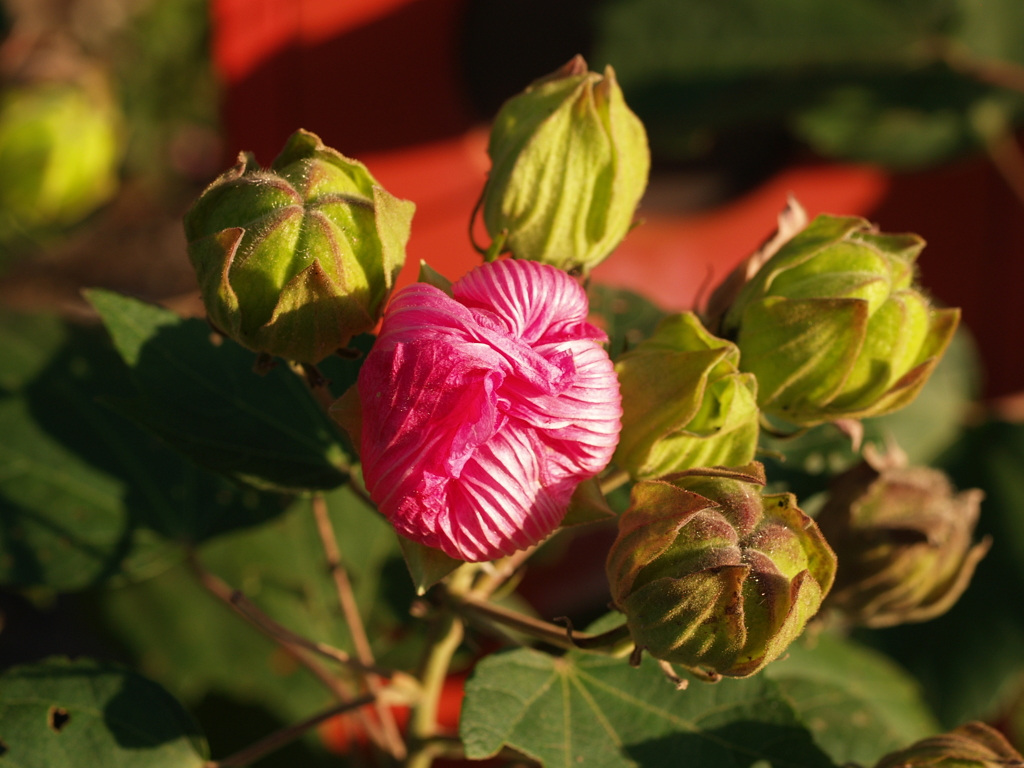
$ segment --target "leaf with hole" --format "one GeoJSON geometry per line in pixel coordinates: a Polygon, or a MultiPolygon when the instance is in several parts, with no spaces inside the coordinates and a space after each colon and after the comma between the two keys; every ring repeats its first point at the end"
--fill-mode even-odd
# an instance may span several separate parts
{"type": "Polygon", "coordinates": [[[0,678],[0,762],[13,768],[54,768],[58,766],[93,766],[133,768],[199,768],[205,764],[208,749],[199,728],[179,703],[159,685],[123,668],[86,659],[53,658],[38,663],[10,668],[0,678]]]}

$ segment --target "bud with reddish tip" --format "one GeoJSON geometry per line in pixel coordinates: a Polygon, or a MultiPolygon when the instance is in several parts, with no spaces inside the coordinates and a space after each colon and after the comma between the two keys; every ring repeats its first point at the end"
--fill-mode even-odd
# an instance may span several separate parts
{"type": "Polygon", "coordinates": [[[872,628],[928,620],[946,612],[966,589],[977,564],[989,550],[989,538],[972,546],[972,534],[978,517],[983,493],[975,488],[956,494],[943,472],[925,467],[907,467],[901,453],[892,453],[885,458],[866,451],[869,460],[838,476],[832,483],[830,498],[817,518],[823,532],[840,557],[835,588],[827,601],[855,622],[872,628]]]}
{"type": "Polygon", "coordinates": [[[762,495],[765,480],[762,466],[755,461],[743,467],[693,469],[635,485],[630,507],[619,520],[619,534],[608,556],[607,571],[615,606],[624,613],[634,642],[653,656],[710,676],[748,677],[779,656],[800,633],[819,608],[832,583],[835,572],[835,557],[813,521],[798,508],[792,494],[762,495]]]}
{"type": "Polygon", "coordinates": [[[635,478],[650,478],[699,466],[740,466],[753,460],[759,435],[759,411],[756,403],[757,385],[754,375],[738,371],[739,351],[735,345],[709,333],[694,314],[689,312],[667,317],[651,337],[620,358],[616,365],[623,401],[623,426],[615,461],[635,478]]]}
{"type": "Polygon", "coordinates": [[[212,183],[184,217],[190,257],[197,274],[209,318],[216,328],[251,350],[313,364],[346,345],[352,336],[372,329],[379,319],[405,257],[414,204],[395,198],[381,187],[362,164],[324,145],[316,135],[299,129],[267,170],[260,167],[252,156],[242,153],[238,164],[212,183]]]}
{"type": "Polygon", "coordinates": [[[874,768],[1024,768],[1024,759],[998,731],[980,722],[971,722],[949,732],[921,740],[906,749],[892,753],[882,758],[874,768]]]}
{"type": "Polygon", "coordinates": [[[925,244],[917,235],[881,235],[864,219],[821,215],[781,245],[740,290],[721,322],[722,335],[735,340],[741,351],[740,369],[756,374],[760,409],[796,425],[808,426],[844,418],[861,418],[891,412],[912,402],[943,355],[959,321],[959,309],[935,309],[914,284],[915,260],[925,244]]]}
{"type": "Polygon", "coordinates": [[[628,108],[610,65],[602,75],[587,71],[587,64],[579,55],[555,73],[534,82],[521,93],[507,101],[495,119],[488,148],[492,166],[482,200],[483,221],[498,250],[508,250],[515,256],[585,273],[610,254],[628,232],[636,208],[646,186],[650,160],[645,130],[640,120],[628,108]]]}

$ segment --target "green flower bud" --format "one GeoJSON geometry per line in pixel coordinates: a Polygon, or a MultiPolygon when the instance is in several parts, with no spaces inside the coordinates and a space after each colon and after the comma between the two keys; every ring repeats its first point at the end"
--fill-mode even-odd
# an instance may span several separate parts
{"type": "Polygon", "coordinates": [[[885,627],[903,623],[924,621],[945,613],[966,589],[976,566],[991,545],[988,539],[972,546],[972,536],[984,494],[976,488],[955,494],[944,473],[925,467],[906,467],[903,457],[884,459],[867,453],[870,461],[857,465],[833,480],[829,499],[818,517],[820,528],[840,558],[836,584],[827,602],[857,623],[871,627],[885,627]]]}
{"type": "Polygon", "coordinates": [[[971,722],[950,732],[921,740],[908,748],[885,756],[877,763],[876,768],[1024,768],[1024,759],[998,731],[980,722],[971,722]]]}
{"type": "Polygon", "coordinates": [[[397,199],[381,188],[363,165],[324,145],[315,134],[300,130],[294,133],[269,169],[261,169],[250,154],[241,154],[237,165],[212,182],[184,217],[190,258],[197,273],[209,319],[222,332],[252,350],[311,364],[346,345],[351,337],[374,328],[404,262],[414,203],[397,199]]]}
{"type": "Polygon", "coordinates": [[[616,365],[622,397],[622,430],[614,461],[636,478],[649,478],[700,466],[739,466],[753,461],[759,433],[759,413],[756,402],[757,388],[755,376],[738,371],[739,351],[735,345],[711,335],[692,312],[666,317],[651,337],[620,358],[616,365]]]}
{"type": "Polygon", "coordinates": [[[66,226],[79,221],[114,194],[118,184],[117,167],[120,159],[119,120],[113,106],[102,92],[68,83],[50,83],[16,88],[4,92],[0,104],[0,206],[18,225],[29,228],[66,226]]]}
{"type": "Polygon", "coordinates": [[[607,572],[615,605],[624,613],[635,644],[658,659],[679,664],[704,675],[744,677],[754,674],[784,651],[818,609],[834,580],[835,557],[813,521],[797,507],[793,494],[761,495],[765,482],[762,465],[755,461],[743,467],[694,469],[634,485],[630,507],[619,520],[619,534],[608,556],[607,572]]]}
{"type": "Polygon", "coordinates": [[[491,132],[488,152],[493,164],[482,198],[483,219],[489,235],[515,256],[585,273],[610,254],[628,232],[636,208],[646,186],[650,160],[645,130],[638,117],[627,107],[610,65],[603,76],[587,71],[587,64],[579,55],[558,71],[529,85],[524,92],[507,101],[498,114],[491,132]]]}
{"type": "Polygon", "coordinates": [[[723,319],[722,332],[736,341],[741,351],[741,368],[757,375],[760,408],[794,424],[808,426],[841,418],[861,418],[890,412],[912,402],[937,364],[959,322],[959,309],[936,310],[913,284],[914,262],[925,243],[915,235],[879,235],[864,219],[821,216],[779,248],[742,289],[723,319]]]}

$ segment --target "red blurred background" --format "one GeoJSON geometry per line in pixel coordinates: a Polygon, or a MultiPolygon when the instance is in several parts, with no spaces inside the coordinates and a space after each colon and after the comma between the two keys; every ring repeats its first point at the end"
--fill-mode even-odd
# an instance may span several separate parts
{"type": "MultiPolygon", "coordinates": [[[[479,261],[466,236],[468,217],[487,173],[486,125],[474,110],[461,75],[459,38],[468,0],[213,0],[214,59],[224,86],[225,128],[229,153],[250,149],[268,163],[289,134],[300,125],[321,135],[325,142],[365,161],[385,187],[418,205],[403,282],[412,280],[421,258],[454,280],[479,261]]],[[[1024,359],[1015,340],[1024,328],[1024,302],[1017,296],[1024,283],[1024,223],[1020,202],[988,160],[980,157],[926,172],[889,175],[874,167],[811,162],[783,168],[762,184],[710,211],[673,211],[644,202],[639,214],[645,221],[594,274],[594,280],[642,292],[667,309],[691,308],[704,282],[718,279],[770,232],[788,193],[794,193],[812,215],[822,212],[865,215],[888,231],[916,231],[930,242],[921,259],[923,282],[941,302],[963,307],[965,322],[977,339],[986,369],[985,397],[998,398],[1024,389],[1024,359]]]]}

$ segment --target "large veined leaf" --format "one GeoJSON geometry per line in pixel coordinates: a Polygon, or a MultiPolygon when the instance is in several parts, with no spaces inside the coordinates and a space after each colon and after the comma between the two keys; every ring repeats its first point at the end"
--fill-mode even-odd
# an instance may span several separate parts
{"type": "Polygon", "coordinates": [[[179,558],[176,550],[164,538],[199,541],[226,530],[266,520],[283,509],[282,498],[241,488],[224,478],[201,469],[153,435],[99,402],[104,398],[129,396],[134,390],[126,368],[101,331],[67,326],[51,316],[0,314],[0,496],[0,583],[23,586],[44,585],[60,590],[75,590],[109,577],[140,578],[155,574],[179,558]]]}
{"type": "Polygon", "coordinates": [[[210,328],[200,320],[184,320],[170,312],[108,291],[92,290],[86,294],[104,321],[121,355],[130,368],[138,388],[137,396],[116,401],[118,407],[203,466],[257,487],[294,491],[329,489],[341,485],[347,478],[347,460],[336,427],[309,394],[303,381],[282,364],[263,376],[253,374],[254,355],[233,342],[212,343],[210,328]]]}
{"type": "Polygon", "coordinates": [[[814,638],[803,637],[792,645],[784,658],[770,664],[765,670],[765,675],[776,681],[814,736],[816,741],[838,764],[853,763],[872,765],[882,756],[939,731],[938,723],[922,700],[920,686],[909,674],[883,655],[852,641],[828,634],[822,634],[814,638]]]}
{"type": "Polygon", "coordinates": [[[160,686],[120,667],[87,660],[70,661],[61,657],[30,665],[10,668],[0,678],[0,762],[12,768],[55,768],[62,766],[81,768],[197,768],[205,764],[207,748],[199,729],[181,705],[160,686]]]}
{"type": "Polygon", "coordinates": [[[605,767],[620,766],[718,768],[771,765],[775,768],[827,768],[834,764],[816,745],[776,685],[762,676],[740,681],[730,679],[713,685],[691,680],[688,690],[676,691],[653,660],[646,658],[639,668],[632,668],[626,660],[573,652],[557,658],[529,648],[491,655],[480,662],[467,683],[460,732],[469,758],[491,757],[505,745],[533,757],[549,768],[578,766],[605,767]]]}
{"type": "MultiPolygon", "coordinates": [[[[107,591],[100,599],[101,618],[108,629],[135,658],[143,671],[190,705],[210,694],[259,705],[286,723],[306,716],[331,702],[330,693],[292,657],[205,591],[183,564],[145,582],[107,591]]],[[[338,603],[309,501],[299,499],[285,515],[258,527],[224,536],[199,548],[198,558],[208,570],[242,592],[264,612],[296,633],[351,651],[351,640],[338,603]]],[[[414,592],[392,528],[344,487],[326,496],[342,557],[376,656],[386,665],[409,668],[416,665],[423,637],[407,614],[414,592]]]]}

